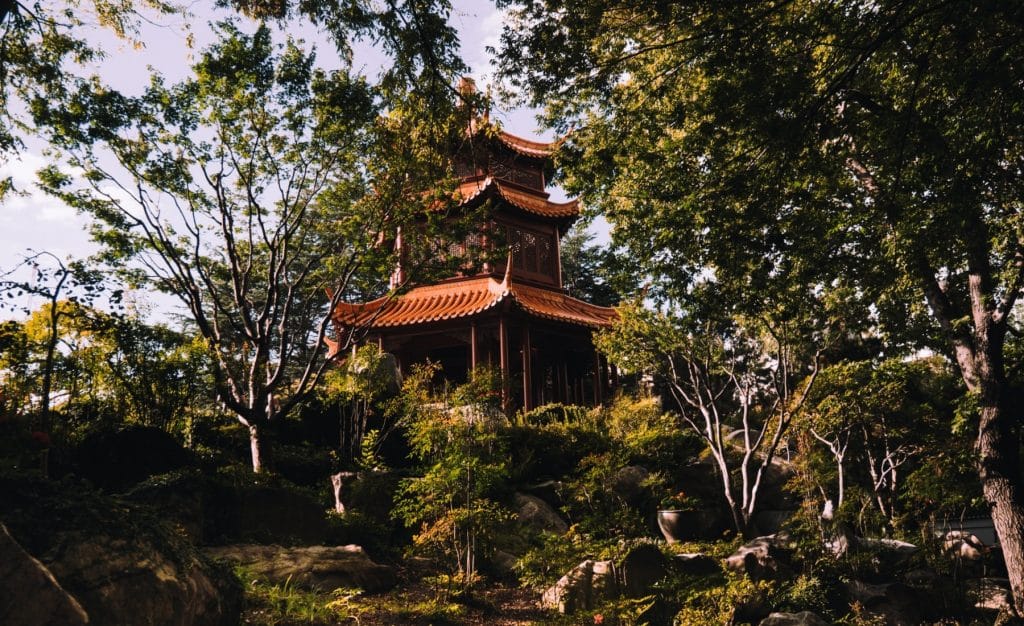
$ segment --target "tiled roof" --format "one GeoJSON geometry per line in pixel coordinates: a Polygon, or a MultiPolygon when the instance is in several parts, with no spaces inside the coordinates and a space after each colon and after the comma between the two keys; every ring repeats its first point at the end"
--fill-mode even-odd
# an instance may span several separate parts
{"type": "Polygon", "coordinates": [[[510,204],[522,210],[539,216],[551,218],[573,218],[578,216],[580,211],[578,201],[572,200],[562,203],[557,203],[547,200],[548,194],[542,192],[525,190],[513,185],[503,183],[491,177],[482,179],[465,181],[459,185],[457,192],[463,205],[486,193],[495,193],[510,204]]]}
{"type": "Polygon", "coordinates": [[[557,149],[560,142],[538,142],[525,139],[511,134],[505,131],[499,131],[498,138],[505,146],[522,155],[537,158],[550,158],[557,149]]]}
{"type": "Polygon", "coordinates": [[[512,284],[508,276],[500,282],[489,275],[461,281],[418,287],[403,295],[392,299],[385,297],[363,304],[340,303],[333,314],[335,322],[345,325],[369,326],[375,328],[407,326],[474,316],[497,305],[509,298],[524,311],[534,316],[587,327],[598,328],[610,326],[619,316],[614,309],[593,305],[573,298],[557,290],[525,285],[512,284]]]}

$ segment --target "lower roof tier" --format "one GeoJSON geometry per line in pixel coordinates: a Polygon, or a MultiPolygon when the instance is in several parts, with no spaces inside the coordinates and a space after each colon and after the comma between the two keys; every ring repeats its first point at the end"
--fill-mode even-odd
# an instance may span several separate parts
{"type": "Polygon", "coordinates": [[[571,297],[556,289],[523,284],[513,284],[507,274],[501,282],[490,276],[480,276],[469,279],[414,288],[406,294],[395,297],[385,297],[362,304],[338,303],[333,314],[333,320],[340,325],[376,328],[402,327],[476,316],[490,310],[497,310],[502,303],[508,301],[528,315],[596,329],[611,326],[618,318],[618,313],[612,308],[593,305],[571,297]]]}

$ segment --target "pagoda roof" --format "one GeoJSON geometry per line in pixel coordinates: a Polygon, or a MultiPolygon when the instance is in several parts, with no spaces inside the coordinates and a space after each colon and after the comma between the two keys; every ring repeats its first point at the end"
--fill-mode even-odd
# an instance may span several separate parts
{"type": "Polygon", "coordinates": [[[344,325],[377,328],[409,326],[471,317],[496,308],[509,300],[529,315],[575,325],[593,328],[607,328],[619,318],[615,309],[590,304],[568,296],[559,290],[524,284],[513,284],[507,272],[502,282],[491,276],[478,276],[470,279],[418,287],[399,297],[384,297],[362,304],[338,303],[333,314],[334,321],[344,325]]]}
{"type": "Polygon", "coordinates": [[[515,152],[525,156],[542,159],[550,158],[557,150],[562,141],[546,142],[539,142],[530,140],[514,135],[503,130],[498,130],[497,137],[502,144],[515,152]]]}
{"type": "Polygon", "coordinates": [[[492,122],[486,117],[471,120],[468,131],[470,135],[481,135],[495,139],[503,146],[523,156],[543,160],[549,160],[557,151],[564,139],[560,139],[550,142],[544,142],[527,139],[503,130],[496,124],[492,122]]]}
{"type": "Polygon", "coordinates": [[[479,197],[492,194],[500,197],[510,204],[526,212],[543,217],[560,219],[579,217],[580,209],[578,200],[572,200],[562,203],[551,202],[547,193],[525,188],[493,178],[489,176],[482,179],[465,180],[459,186],[456,192],[462,204],[467,204],[479,197]]]}

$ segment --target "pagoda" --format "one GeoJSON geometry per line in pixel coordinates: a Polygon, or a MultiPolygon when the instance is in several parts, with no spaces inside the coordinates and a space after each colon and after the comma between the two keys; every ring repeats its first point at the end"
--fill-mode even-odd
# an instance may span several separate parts
{"type": "MultiPolygon", "coordinates": [[[[363,329],[365,342],[373,342],[395,357],[400,371],[429,360],[440,365],[442,375],[451,382],[465,382],[474,368],[488,366],[501,370],[505,382],[502,401],[506,411],[528,410],[546,403],[600,404],[617,381],[614,370],[593,347],[592,332],[609,326],[618,318],[615,309],[591,304],[569,296],[563,288],[559,241],[580,214],[578,201],[553,202],[545,189],[557,144],[531,141],[503,131],[483,118],[468,130],[472,149],[457,159],[458,188],[456,200],[463,215],[482,215],[481,222],[458,248],[481,247],[495,260],[470,273],[465,272],[435,283],[417,286],[399,296],[390,295],[365,303],[338,303],[331,317],[339,332],[354,328],[363,329]]],[[[392,278],[392,287],[403,284],[406,277],[400,262],[392,278]]],[[[402,235],[394,242],[402,259],[402,235]]]]}

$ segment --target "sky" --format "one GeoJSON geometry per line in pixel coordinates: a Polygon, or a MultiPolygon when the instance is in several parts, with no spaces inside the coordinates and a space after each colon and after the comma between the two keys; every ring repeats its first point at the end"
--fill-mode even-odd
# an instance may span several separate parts
{"type": "MultiPolygon", "coordinates": [[[[97,251],[88,234],[88,220],[57,200],[47,197],[35,188],[35,172],[47,163],[42,144],[28,139],[26,149],[17,157],[0,164],[0,179],[11,176],[17,188],[24,191],[24,195],[7,197],[0,204],[0,274],[12,268],[32,250],[51,252],[62,258],[84,258],[97,251]]],[[[187,44],[188,31],[174,18],[157,17],[143,27],[140,37],[142,48],[119,40],[98,28],[87,36],[92,40],[101,42],[108,55],[103,62],[85,69],[86,73],[96,73],[114,87],[128,93],[139,93],[148,80],[151,68],[161,73],[170,82],[184,78],[197,52],[213,39],[207,23],[218,14],[195,14],[191,31],[196,44],[190,49],[187,44]]],[[[455,0],[450,22],[459,32],[463,57],[480,89],[491,83],[492,70],[487,46],[497,47],[504,16],[489,0],[455,0]]],[[[535,111],[523,109],[508,111],[499,106],[491,110],[491,118],[517,135],[551,141],[550,133],[542,133],[535,120],[535,111]]],[[[355,50],[354,64],[369,76],[375,77],[385,59],[381,53],[365,44],[355,50]]],[[[319,61],[329,66],[334,47],[324,35],[309,27],[296,34],[317,47],[319,61]]],[[[171,300],[154,300],[157,310],[171,305],[171,300]]],[[[137,301],[147,300],[148,296],[136,295],[137,301]]],[[[559,200],[560,190],[553,190],[554,198],[559,200]]]]}

